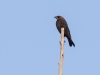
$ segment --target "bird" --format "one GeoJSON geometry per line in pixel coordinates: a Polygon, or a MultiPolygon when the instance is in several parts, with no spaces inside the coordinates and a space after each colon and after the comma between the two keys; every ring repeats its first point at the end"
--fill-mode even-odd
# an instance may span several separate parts
{"type": "Polygon", "coordinates": [[[57,19],[56,24],[56,26],[60,34],[61,34],[61,28],[64,28],[64,38],[65,36],[68,40],[70,48],[71,46],[72,48],[72,44],[75,48],[75,45],[73,41],[72,40],[69,28],[67,23],[65,19],[61,16],[54,16],[56,17],[53,17],[57,19]]]}

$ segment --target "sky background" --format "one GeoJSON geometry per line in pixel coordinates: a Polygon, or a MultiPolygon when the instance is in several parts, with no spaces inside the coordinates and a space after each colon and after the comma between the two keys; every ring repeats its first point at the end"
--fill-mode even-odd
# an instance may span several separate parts
{"type": "Polygon", "coordinates": [[[58,75],[58,64],[60,56],[60,46],[59,42],[61,38],[60,39],[60,35],[57,30],[56,27],[55,22],[56,24],[56,18],[55,20],[54,16],[59,15],[63,16],[66,20],[68,24],[71,34],[73,40],[76,46],[77,47],[69,47],[69,45],[66,38],[65,37],[66,42],[64,46],[64,58],[63,71],[63,75],[100,75],[100,0],[0,0],[0,75],[58,75]]]}

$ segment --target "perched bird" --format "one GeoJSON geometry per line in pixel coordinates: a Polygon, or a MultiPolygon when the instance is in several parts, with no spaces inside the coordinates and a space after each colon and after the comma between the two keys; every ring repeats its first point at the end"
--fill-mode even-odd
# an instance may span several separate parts
{"type": "Polygon", "coordinates": [[[61,33],[61,28],[64,28],[64,37],[67,37],[69,44],[69,46],[72,46],[72,44],[75,48],[75,45],[71,38],[70,29],[69,31],[68,25],[65,19],[61,16],[54,16],[56,17],[53,17],[57,19],[56,24],[57,30],[58,28],[59,33],[61,33]]]}

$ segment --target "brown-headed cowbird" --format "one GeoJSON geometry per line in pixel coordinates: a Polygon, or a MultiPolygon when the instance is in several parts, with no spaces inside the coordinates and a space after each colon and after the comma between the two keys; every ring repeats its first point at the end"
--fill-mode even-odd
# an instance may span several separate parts
{"type": "Polygon", "coordinates": [[[61,28],[64,28],[64,37],[67,37],[69,44],[69,46],[72,46],[72,44],[75,48],[75,45],[71,38],[70,29],[69,31],[68,25],[65,19],[61,16],[54,16],[56,17],[53,17],[57,19],[56,24],[56,26],[59,32],[61,33],[61,28]]]}

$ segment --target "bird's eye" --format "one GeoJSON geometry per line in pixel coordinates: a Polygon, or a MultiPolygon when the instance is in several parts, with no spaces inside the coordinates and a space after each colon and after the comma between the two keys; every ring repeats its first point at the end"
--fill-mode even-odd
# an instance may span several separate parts
{"type": "Polygon", "coordinates": [[[59,16],[58,17],[59,19],[59,16]]]}

